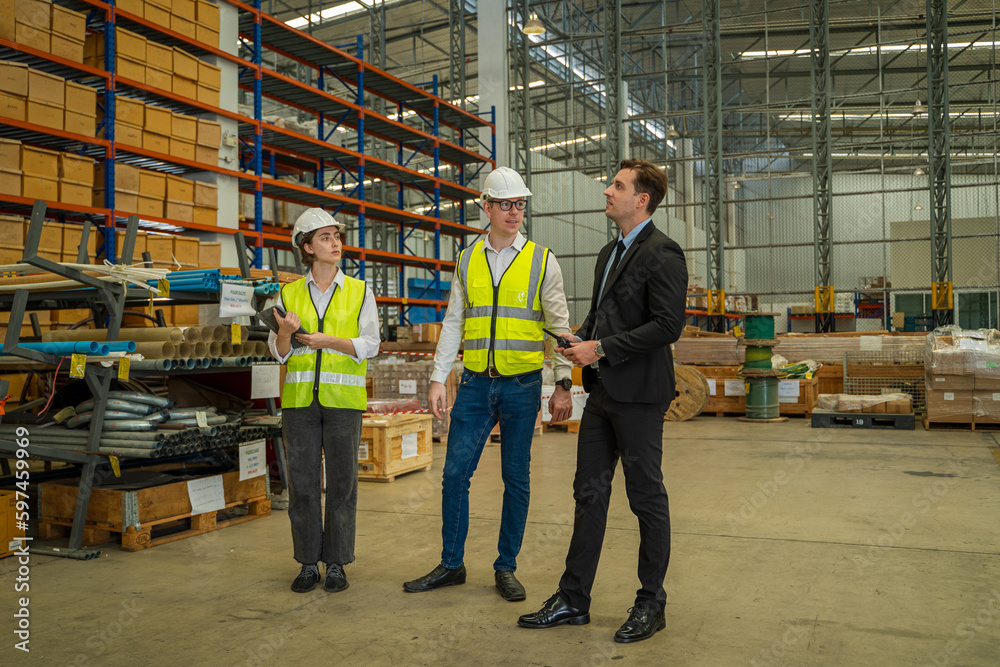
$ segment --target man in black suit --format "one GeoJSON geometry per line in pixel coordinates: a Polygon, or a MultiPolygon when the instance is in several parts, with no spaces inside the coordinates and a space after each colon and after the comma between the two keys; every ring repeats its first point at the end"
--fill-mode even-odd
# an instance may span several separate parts
{"type": "Polygon", "coordinates": [[[589,622],[590,597],[605,532],[612,480],[619,457],[622,462],[629,505],[639,521],[640,540],[638,573],[641,585],[629,617],[613,637],[618,642],[627,643],[646,639],[665,626],[664,610],[666,595],[663,584],[668,564],[670,547],[668,496],[662,482],[662,437],[664,414],[676,393],[670,344],[679,338],[685,322],[686,262],[680,246],[654,227],[651,216],[666,193],[667,181],[664,172],[643,159],[622,160],[619,171],[606,191],[606,215],[620,227],[620,238],[604,247],[598,257],[591,308],[570,348],[556,350],[583,369],[583,383],[590,393],[580,427],[574,493],[576,506],[574,529],[559,589],[536,613],[520,616],[518,623],[521,627],[546,628],[567,623],[580,626],[589,622]]]}

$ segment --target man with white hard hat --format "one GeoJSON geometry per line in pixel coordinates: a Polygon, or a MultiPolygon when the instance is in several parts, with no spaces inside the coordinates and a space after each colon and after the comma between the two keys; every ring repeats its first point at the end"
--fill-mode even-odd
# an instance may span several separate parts
{"type": "Polygon", "coordinates": [[[378,313],[373,293],[365,282],[345,275],[338,266],[343,254],[341,232],[345,226],[323,209],[311,208],[298,217],[291,238],[309,272],[305,277],[282,287],[275,304],[288,313],[283,316],[275,309],[279,331],[270,333],[268,342],[272,355],[287,367],[282,393],[283,436],[287,452],[290,501],[288,508],[295,558],[302,568],[292,585],[293,592],[308,592],[320,581],[318,562],[326,563],[325,589],[332,593],[349,587],[343,566],[354,561],[358,474],[357,464],[363,412],[367,409],[366,360],[378,354],[380,341],[378,313]],[[321,460],[324,456],[326,473],[325,518],[321,504],[321,460]]]}
{"type": "MultiPolygon", "coordinates": [[[[504,490],[497,558],[494,564],[495,586],[506,601],[525,600],[525,590],[514,574],[528,514],[530,450],[536,419],[541,403],[541,371],[544,359],[544,327],[559,333],[568,333],[568,311],[560,266],[552,252],[530,241],[521,234],[526,198],[532,195],[519,175],[509,167],[499,167],[486,177],[482,196],[483,208],[490,222],[488,235],[460,253],[451,286],[450,298],[436,351],[429,401],[434,416],[440,420],[448,406],[444,383],[452,367],[464,335],[464,369],[451,417],[442,489],[442,561],[429,574],[404,584],[406,592],[423,592],[465,583],[464,547],[469,525],[469,483],[493,426],[499,422],[504,490]]],[[[572,415],[570,363],[558,354],[554,360],[556,387],[548,404],[553,421],[564,421],[572,415]]]]}

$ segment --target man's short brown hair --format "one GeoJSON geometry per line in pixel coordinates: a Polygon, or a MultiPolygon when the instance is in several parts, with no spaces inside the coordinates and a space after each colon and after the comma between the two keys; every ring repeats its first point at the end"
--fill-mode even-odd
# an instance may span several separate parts
{"type": "Polygon", "coordinates": [[[633,158],[620,161],[620,169],[627,169],[635,171],[635,189],[640,194],[646,193],[650,198],[646,208],[647,214],[652,214],[663,199],[665,195],[668,183],[664,171],[648,161],[633,158]]]}

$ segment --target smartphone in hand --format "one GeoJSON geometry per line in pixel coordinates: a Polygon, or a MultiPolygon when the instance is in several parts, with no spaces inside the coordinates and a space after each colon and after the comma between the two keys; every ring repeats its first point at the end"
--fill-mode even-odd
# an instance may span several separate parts
{"type": "Polygon", "coordinates": [[[543,327],[543,332],[554,338],[556,340],[558,347],[563,348],[568,348],[572,345],[570,341],[562,335],[556,334],[544,328],[543,327]]]}

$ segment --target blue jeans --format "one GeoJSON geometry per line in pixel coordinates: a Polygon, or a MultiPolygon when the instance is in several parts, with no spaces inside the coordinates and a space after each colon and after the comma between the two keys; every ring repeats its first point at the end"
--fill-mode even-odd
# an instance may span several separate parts
{"type": "Polygon", "coordinates": [[[442,508],[442,567],[458,569],[464,563],[464,548],[469,526],[469,494],[470,482],[492,428],[499,421],[501,436],[502,478],[505,487],[498,545],[499,555],[494,564],[494,570],[516,570],[516,557],[520,550],[527,518],[530,491],[529,474],[531,445],[534,427],[541,402],[541,372],[512,377],[492,378],[472,373],[466,370],[462,376],[451,418],[443,477],[442,508]]]}

